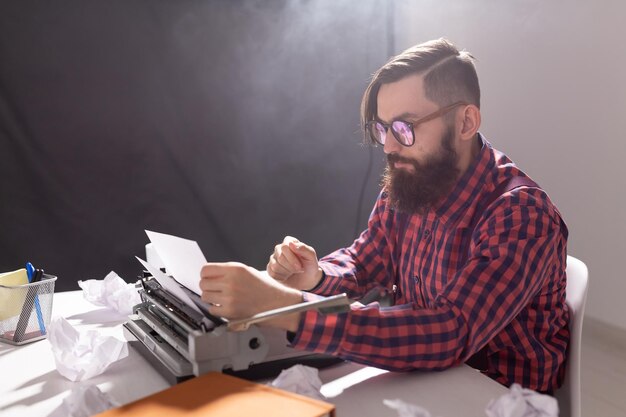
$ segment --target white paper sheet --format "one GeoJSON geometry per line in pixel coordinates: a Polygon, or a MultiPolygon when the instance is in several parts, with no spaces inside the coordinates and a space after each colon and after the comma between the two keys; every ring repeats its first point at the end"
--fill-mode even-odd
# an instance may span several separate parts
{"type": "Polygon", "coordinates": [[[202,314],[202,312],[185,292],[181,289],[179,285],[175,280],[161,272],[159,269],[154,267],[147,262],[138,257],[136,257],[139,261],[151,274],[164,289],[188,305],[192,308],[202,314]]]}
{"type": "Polygon", "coordinates": [[[201,291],[199,286],[200,278],[200,272],[203,265],[207,263],[206,259],[196,241],[189,240],[166,234],[159,233],[146,230],[146,233],[153,244],[159,256],[163,262],[168,273],[174,277],[174,279],[195,293],[201,296],[201,291]]]}

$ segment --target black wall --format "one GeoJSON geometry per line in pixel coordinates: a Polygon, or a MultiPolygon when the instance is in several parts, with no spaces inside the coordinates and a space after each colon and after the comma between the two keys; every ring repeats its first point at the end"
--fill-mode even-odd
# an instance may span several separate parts
{"type": "Polygon", "coordinates": [[[113,1],[0,1],[0,272],[20,268],[27,260],[59,276],[57,290],[77,289],[77,279],[102,278],[112,269],[130,282],[141,269],[133,255],[144,255],[145,228],[197,240],[209,261],[239,260],[263,269],[274,245],[289,233],[315,246],[320,256],[353,240],[357,228],[363,228],[375,197],[383,160],[381,149],[374,149],[372,174],[366,179],[371,150],[361,144],[358,105],[371,73],[385,61],[390,51],[388,1],[315,0],[113,1]],[[367,179],[362,206],[357,216],[360,192],[367,179]]]}

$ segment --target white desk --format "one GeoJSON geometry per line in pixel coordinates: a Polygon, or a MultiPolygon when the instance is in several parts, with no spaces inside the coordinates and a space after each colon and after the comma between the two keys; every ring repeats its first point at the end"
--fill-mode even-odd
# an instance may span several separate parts
{"type": "MultiPolygon", "coordinates": [[[[506,388],[466,366],[435,373],[431,372],[392,373],[351,363],[347,363],[322,370],[319,375],[325,385],[322,390],[337,407],[337,417],[396,416],[395,412],[383,405],[382,400],[399,398],[426,408],[435,416],[446,417],[484,417],[488,401],[507,392],[506,388]]],[[[75,383],[64,378],[56,370],[52,353],[47,339],[19,347],[0,343],[0,416],[14,417],[29,416],[60,416],[60,407],[63,399],[75,383]]],[[[103,374],[91,379],[87,383],[97,384],[102,391],[109,393],[114,400],[122,404],[133,401],[168,387],[164,379],[134,350],[130,348],[128,357],[114,364],[103,374]]],[[[54,294],[53,317],[62,316],[81,329],[95,329],[123,340],[121,324],[126,320],[110,310],[93,306],[83,299],[80,290],[54,294]]]]}

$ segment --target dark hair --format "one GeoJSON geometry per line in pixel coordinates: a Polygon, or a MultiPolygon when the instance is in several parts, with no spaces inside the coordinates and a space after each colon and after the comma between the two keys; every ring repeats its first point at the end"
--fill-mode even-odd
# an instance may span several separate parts
{"type": "Polygon", "coordinates": [[[443,107],[457,101],[462,101],[475,105],[480,108],[480,89],[473,56],[465,51],[460,51],[448,40],[441,38],[414,46],[393,57],[374,74],[370,83],[365,91],[361,104],[361,123],[363,127],[369,121],[374,119],[377,113],[377,96],[381,85],[398,81],[407,76],[415,74],[424,74],[424,84],[425,94],[427,98],[443,107]]]}

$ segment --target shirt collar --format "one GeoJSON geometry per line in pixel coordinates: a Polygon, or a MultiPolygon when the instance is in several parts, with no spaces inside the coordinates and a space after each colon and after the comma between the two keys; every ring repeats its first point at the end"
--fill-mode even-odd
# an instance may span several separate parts
{"type": "Polygon", "coordinates": [[[477,138],[479,142],[480,148],[478,153],[468,168],[453,186],[452,191],[435,206],[432,211],[438,217],[440,221],[445,223],[453,217],[464,212],[468,207],[472,206],[484,191],[493,188],[493,177],[489,175],[496,163],[493,149],[491,145],[480,132],[477,138]]]}

